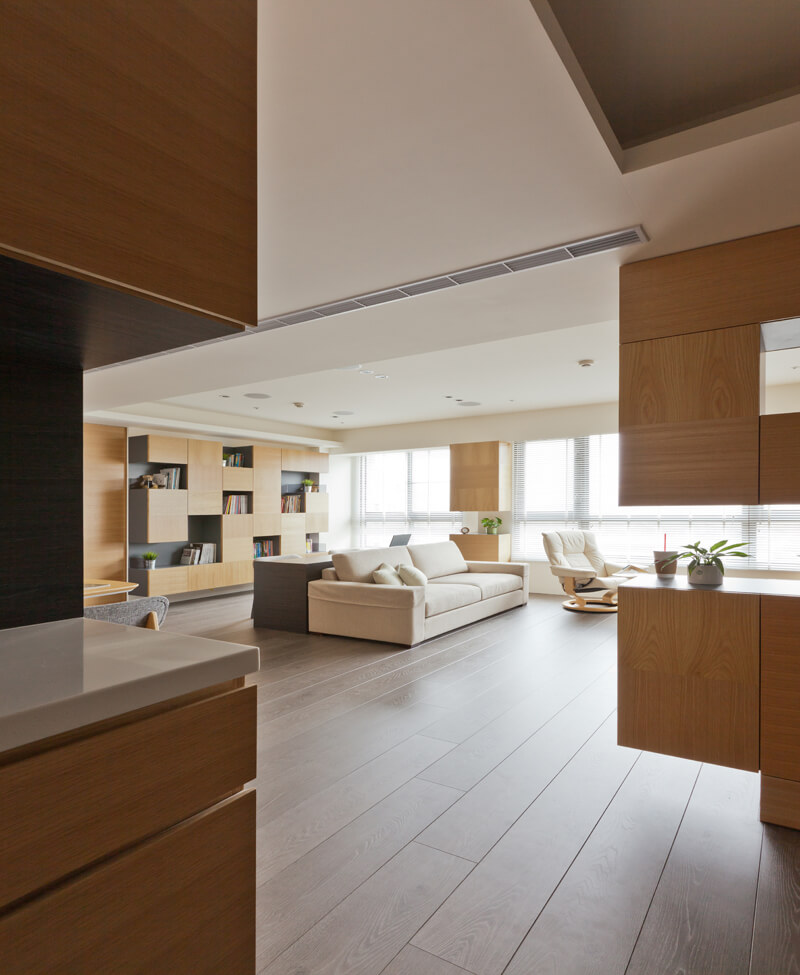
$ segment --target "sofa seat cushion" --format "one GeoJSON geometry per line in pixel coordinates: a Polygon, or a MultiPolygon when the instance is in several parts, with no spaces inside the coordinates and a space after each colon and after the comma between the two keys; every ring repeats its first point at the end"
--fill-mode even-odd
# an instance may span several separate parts
{"type": "Polygon", "coordinates": [[[408,548],[404,546],[396,546],[384,548],[365,549],[336,553],[332,555],[333,562],[337,577],[341,582],[366,583],[373,583],[373,572],[385,563],[394,568],[400,563],[408,563],[412,561],[408,548]]]}
{"type": "Polygon", "coordinates": [[[440,577],[431,581],[431,585],[448,584],[455,584],[474,587],[480,590],[482,600],[488,598],[521,589],[523,585],[523,580],[521,576],[508,573],[492,572],[485,573],[477,572],[469,572],[440,577]]]}
{"type": "Polygon", "coordinates": [[[425,590],[425,617],[431,617],[481,601],[480,590],[475,586],[444,584],[438,583],[434,585],[428,585],[425,590]]]}
{"type": "Polygon", "coordinates": [[[440,542],[409,546],[407,550],[410,554],[412,563],[424,573],[429,580],[446,575],[467,572],[468,567],[457,545],[451,541],[440,542]]]}

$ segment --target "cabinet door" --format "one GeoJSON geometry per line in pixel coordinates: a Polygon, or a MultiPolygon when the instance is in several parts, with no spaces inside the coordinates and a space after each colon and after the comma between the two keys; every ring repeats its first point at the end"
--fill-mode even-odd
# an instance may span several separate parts
{"type": "Polygon", "coordinates": [[[450,511],[505,511],[511,508],[511,446],[507,442],[491,442],[453,444],[450,448],[450,511]]]}
{"type": "Polygon", "coordinates": [[[305,531],[312,533],[327,532],[329,520],[329,501],[328,494],[323,492],[310,492],[304,494],[306,517],[305,531]]]}
{"type": "Polygon", "coordinates": [[[327,473],[329,469],[329,454],[316,451],[295,449],[282,449],[281,454],[282,470],[307,473],[327,473]]]}
{"type": "Polygon", "coordinates": [[[244,560],[253,560],[253,516],[249,514],[222,515],[222,562],[232,562],[244,560]]]}
{"type": "Polygon", "coordinates": [[[305,515],[299,513],[281,514],[281,555],[306,554],[306,538],[305,515]]]}
{"type": "Polygon", "coordinates": [[[222,511],[222,442],[199,440],[188,440],[188,465],[187,470],[188,492],[188,515],[220,515],[222,511]]]}
{"type": "Polygon", "coordinates": [[[281,449],[261,446],[253,446],[253,514],[280,514],[281,508],[281,449]]]}
{"type": "Polygon", "coordinates": [[[130,542],[137,543],[180,542],[188,539],[187,490],[156,490],[134,489],[129,491],[129,510],[130,542]]]}
{"type": "Polygon", "coordinates": [[[800,655],[798,651],[798,634],[800,630],[800,600],[792,597],[765,597],[761,600],[761,768],[764,775],[800,782],[800,655]]]}

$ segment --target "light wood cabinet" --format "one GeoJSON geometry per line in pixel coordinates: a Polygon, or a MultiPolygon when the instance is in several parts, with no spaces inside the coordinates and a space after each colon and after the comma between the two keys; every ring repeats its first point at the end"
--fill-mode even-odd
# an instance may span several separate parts
{"type": "Polygon", "coordinates": [[[511,535],[507,533],[494,535],[478,533],[471,533],[467,534],[458,533],[450,535],[450,540],[457,545],[466,561],[483,561],[508,562],[511,558],[511,535]]]}
{"type": "Polygon", "coordinates": [[[253,511],[255,515],[268,514],[281,514],[281,489],[282,449],[255,445],[253,449],[253,511]]]}
{"type": "Polygon", "coordinates": [[[130,568],[129,573],[129,581],[138,583],[139,587],[136,591],[136,595],[149,596],[162,595],[167,596],[178,593],[190,591],[189,580],[189,572],[190,566],[169,566],[152,570],[130,568]]]}
{"type": "Polygon", "coordinates": [[[281,465],[283,470],[307,473],[327,473],[329,469],[329,455],[318,451],[294,449],[281,449],[281,465]]]}
{"type": "MultiPolygon", "coordinates": [[[[92,424],[83,424],[84,578],[127,580],[128,567],[127,546],[127,497],[127,430],[121,427],[92,424]]],[[[85,606],[126,600],[124,594],[85,600],[85,606]]]]}
{"type": "Polygon", "coordinates": [[[222,509],[223,470],[222,465],[222,442],[190,439],[187,443],[187,463],[188,515],[219,515],[222,509]]]}
{"type": "Polygon", "coordinates": [[[329,523],[329,500],[326,492],[306,492],[304,496],[305,508],[305,532],[312,533],[328,532],[329,523]]]}
{"type": "Polygon", "coordinates": [[[222,544],[221,561],[229,562],[253,558],[253,516],[249,514],[222,515],[222,544]]]}
{"type": "Polygon", "coordinates": [[[133,543],[155,543],[187,540],[188,533],[187,490],[158,490],[134,489],[129,492],[130,538],[133,543]]]}
{"type": "Polygon", "coordinates": [[[506,511],[511,509],[511,443],[492,441],[475,443],[455,444],[450,445],[450,511],[506,511]]]}
{"type": "Polygon", "coordinates": [[[281,514],[281,555],[306,554],[306,516],[301,513],[281,514]]]}
{"type": "Polygon", "coordinates": [[[0,44],[0,84],[13,100],[14,110],[4,122],[0,178],[5,201],[0,222],[0,250],[10,256],[236,325],[254,325],[257,317],[256,218],[257,141],[256,12],[255,0],[172,0],[110,0],[82,5],[79,17],[69,4],[5,3],[0,44]]]}
{"type": "Polygon", "coordinates": [[[281,520],[282,516],[280,512],[274,513],[254,513],[253,518],[254,536],[257,537],[280,535],[282,525],[281,520]]]}
{"type": "Polygon", "coordinates": [[[129,457],[130,463],[148,463],[168,465],[183,465],[187,463],[188,453],[188,443],[186,438],[182,438],[154,435],[143,435],[131,438],[128,442],[129,457]]]}
{"type": "Polygon", "coordinates": [[[221,469],[222,475],[222,486],[224,491],[239,492],[252,492],[254,488],[254,472],[252,468],[240,467],[226,467],[221,469]]]}

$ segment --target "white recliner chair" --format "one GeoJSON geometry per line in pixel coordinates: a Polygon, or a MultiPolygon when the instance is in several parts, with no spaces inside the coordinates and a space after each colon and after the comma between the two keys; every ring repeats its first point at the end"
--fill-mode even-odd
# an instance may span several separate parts
{"type": "Polygon", "coordinates": [[[567,610],[580,612],[617,613],[617,589],[620,583],[647,569],[631,565],[623,566],[607,562],[599,550],[594,533],[587,531],[571,530],[567,531],[543,533],[543,544],[553,574],[558,577],[565,592],[569,597],[562,605],[567,610]]]}

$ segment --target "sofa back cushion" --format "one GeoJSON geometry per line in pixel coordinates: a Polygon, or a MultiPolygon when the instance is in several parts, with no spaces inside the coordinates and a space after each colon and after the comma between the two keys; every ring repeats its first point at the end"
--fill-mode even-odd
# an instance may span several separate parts
{"type": "Polygon", "coordinates": [[[428,580],[426,575],[418,567],[407,564],[400,564],[397,570],[399,577],[404,585],[411,586],[425,586],[428,580]]]}
{"type": "Polygon", "coordinates": [[[403,562],[407,563],[412,561],[408,548],[404,546],[398,546],[385,548],[363,549],[333,554],[332,558],[338,580],[346,582],[373,583],[373,572],[384,563],[394,567],[403,562]]]}
{"type": "Polygon", "coordinates": [[[468,572],[468,567],[457,545],[451,541],[446,541],[421,545],[409,546],[408,551],[414,566],[422,570],[428,579],[434,579],[440,576],[468,572]]]}

